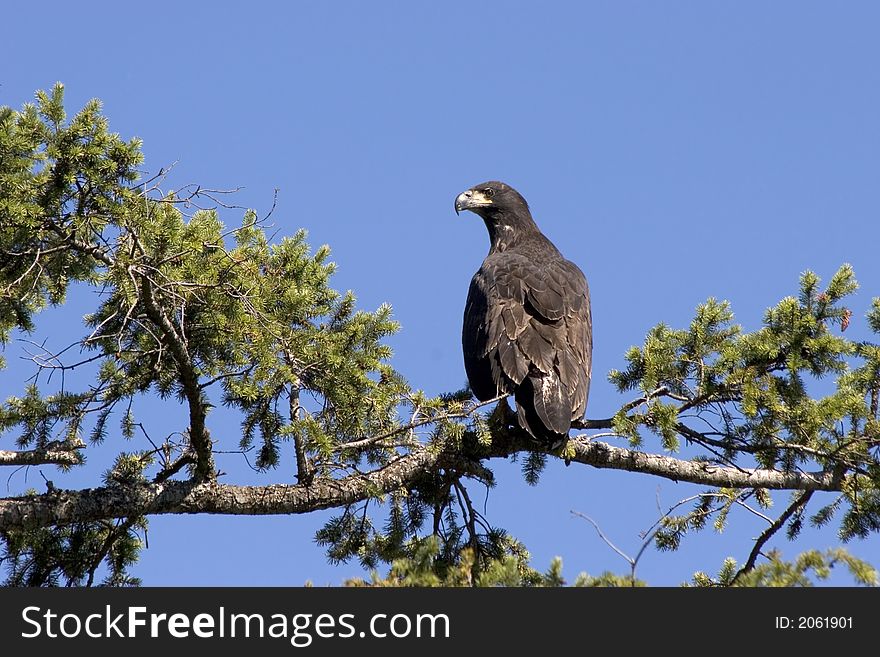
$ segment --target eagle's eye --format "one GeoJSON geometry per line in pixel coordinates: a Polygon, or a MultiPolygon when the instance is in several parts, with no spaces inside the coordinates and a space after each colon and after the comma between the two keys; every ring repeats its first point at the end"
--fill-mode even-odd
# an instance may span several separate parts
{"type": "Polygon", "coordinates": [[[486,188],[484,191],[484,195],[489,198],[493,197],[495,192],[494,193],[494,189],[490,188],[486,188]]]}

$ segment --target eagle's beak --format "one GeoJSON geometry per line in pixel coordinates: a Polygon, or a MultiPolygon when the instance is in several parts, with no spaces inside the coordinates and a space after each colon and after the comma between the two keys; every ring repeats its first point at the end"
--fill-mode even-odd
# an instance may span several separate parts
{"type": "Polygon", "coordinates": [[[454,206],[457,215],[464,210],[471,210],[475,208],[486,206],[491,204],[491,200],[489,199],[481,192],[472,189],[461,193],[456,197],[454,206]]]}

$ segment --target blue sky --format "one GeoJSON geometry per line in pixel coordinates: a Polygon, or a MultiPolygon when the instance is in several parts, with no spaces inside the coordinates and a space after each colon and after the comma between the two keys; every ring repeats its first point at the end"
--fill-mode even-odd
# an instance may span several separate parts
{"type": "MultiPolygon", "coordinates": [[[[880,161],[880,7],[876,3],[750,2],[415,3],[411,2],[172,3],[159,0],[140,6],[127,3],[15,3],[4,9],[4,37],[0,44],[0,104],[18,107],[40,89],[62,80],[70,112],[92,97],[102,98],[114,132],[142,138],[148,171],[177,163],[168,186],[193,182],[216,188],[244,187],[234,202],[265,212],[280,189],[273,222],[280,236],[305,226],[315,247],[327,242],[339,267],[334,286],[355,291],[364,309],[390,301],[403,328],[392,341],[395,365],[414,385],[432,394],[461,388],[460,323],[467,284],[489,247],[484,227],[475,215],[456,217],[451,206],[457,193],[484,179],[504,179],[527,197],[540,228],[586,273],[592,289],[595,336],[594,375],[588,417],[606,417],[625,401],[604,379],[608,369],[623,366],[623,353],[657,323],[685,326],[694,307],[710,296],[729,299],[744,328],[758,328],[763,309],[795,291],[799,273],[810,267],[827,280],[842,262],[852,263],[863,287],[854,300],[853,334],[866,336],[862,315],[880,289],[880,265],[876,256],[880,161]]],[[[620,547],[634,553],[658,510],[700,489],[644,476],[552,464],[537,489],[524,485],[515,465],[498,464],[499,485],[487,496],[486,516],[526,542],[539,568],[562,555],[567,576],[626,567],[571,510],[591,515],[620,547]]],[[[361,571],[353,564],[330,568],[312,536],[326,515],[273,518],[154,517],[138,574],[149,584],[336,584],[361,571]]],[[[744,559],[761,524],[742,516],[726,533],[695,536],[676,554],[646,553],[638,573],[653,584],[678,584],[697,570],[717,571],[725,555],[744,559]]],[[[80,334],[79,312],[58,310],[48,336],[59,343],[80,334]]],[[[795,544],[777,541],[787,554],[838,543],[833,531],[809,532],[795,544]]],[[[11,368],[0,375],[0,396],[18,393],[25,368],[10,352],[11,368]]],[[[98,456],[87,473],[45,473],[62,486],[95,485],[98,456]]],[[[851,543],[851,551],[880,563],[880,540],[851,543]]],[[[8,482],[8,495],[40,480],[19,472],[8,482]]],[[[232,446],[238,440],[234,421],[213,429],[232,446]]],[[[174,411],[153,403],[141,411],[173,421],[174,411]]],[[[252,481],[290,480],[290,473],[278,472],[252,481]]],[[[231,210],[224,219],[234,225],[241,215],[231,210]]]]}

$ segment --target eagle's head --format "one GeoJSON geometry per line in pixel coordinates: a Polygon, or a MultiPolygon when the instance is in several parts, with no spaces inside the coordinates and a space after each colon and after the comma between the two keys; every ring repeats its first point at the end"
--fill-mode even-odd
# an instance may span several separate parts
{"type": "Polygon", "coordinates": [[[475,186],[459,194],[455,200],[455,210],[457,214],[464,210],[470,210],[485,219],[490,219],[494,216],[501,214],[520,215],[530,215],[528,205],[524,198],[511,186],[499,181],[488,181],[475,186]]]}

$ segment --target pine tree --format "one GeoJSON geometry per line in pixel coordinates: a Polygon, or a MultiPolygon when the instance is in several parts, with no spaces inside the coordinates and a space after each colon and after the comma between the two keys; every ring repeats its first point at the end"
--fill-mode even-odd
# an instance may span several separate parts
{"type": "MultiPolygon", "coordinates": [[[[729,559],[715,578],[697,573],[693,583],[707,585],[804,584],[842,562],[860,583],[876,584],[875,570],[842,551],[810,551],[787,563],[775,552],[762,561],[761,549],[783,527],[792,538],[807,524],[837,523],[844,541],[880,530],[880,344],[850,341],[843,335],[853,318],[845,300],[858,287],[852,269],[844,264],[824,288],[814,273],[803,273],[797,293],[767,311],[761,329],[747,333],[735,324],[730,304],[712,299],[698,306],[690,326],[679,330],[660,324],[625,356],[625,366],[608,377],[621,392],[632,397],[611,418],[580,421],[578,430],[598,429],[630,443],[624,448],[582,434],[555,452],[541,451],[498,404],[494,413],[464,390],[431,399],[394,371],[386,339],[398,329],[389,306],[359,311],[353,294],[334,291],[329,248],[310,249],[304,230],[274,242],[263,230],[266,218],[248,210],[232,229],[223,224],[218,209],[190,211],[213,194],[197,186],[163,194],[161,176],[141,177],[141,143],[112,134],[96,100],[68,120],[59,84],[20,110],[0,108],[0,342],[35,332],[42,309],[64,304],[70,293],[87,289],[95,302],[73,344],[56,352],[33,344],[36,376],[0,406],[0,437],[16,446],[0,453],[0,465],[81,467],[91,452],[111,450],[116,461],[94,488],[63,491],[47,480],[46,490],[0,499],[0,532],[7,583],[14,585],[137,585],[133,574],[150,515],[158,513],[297,514],[332,508],[339,512],[317,535],[332,562],[357,559],[369,569],[391,568],[360,585],[562,585],[560,561],[543,574],[531,568],[526,547],[480,514],[469,495],[468,481],[493,486],[492,460],[522,455],[524,477],[535,485],[548,458],[706,485],[684,515],[665,514],[650,536],[657,549],[675,549],[691,532],[723,527],[732,511],[755,504],[769,513],[771,490],[791,490],[791,500],[758,538],[741,566],[729,559]],[[238,486],[218,476],[215,454],[232,448],[252,456],[253,466],[280,485],[238,486]],[[165,438],[153,435],[150,418],[138,416],[139,401],[149,396],[184,411],[185,421],[165,438]],[[237,411],[242,425],[235,445],[212,435],[212,409],[221,404],[237,411]],[[811,497],[820,490],[838,493],[833,503],[816,508],[811,497]],[[812,381],[828,382],[828,394],[816,395],[812,381]]],[[[579,585],[637,585],[636,576],[578,577],[579,585]]],[[[866,313],[869,329],[880,334],[880,298],[866,313]]]]}

